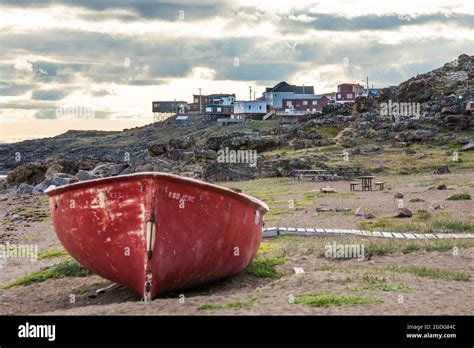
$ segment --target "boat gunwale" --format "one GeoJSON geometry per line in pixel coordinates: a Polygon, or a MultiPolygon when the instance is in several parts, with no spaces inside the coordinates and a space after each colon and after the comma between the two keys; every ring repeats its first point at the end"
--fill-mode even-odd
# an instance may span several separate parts
{"type": "Polygon", "coordinates": [[[199,188],[206,189],[234,198],[244,203],[252,205],[264,209],[266,214],[269,210],[268,204],[256,198],[246,194],[237,192],[225,187],[191,178],[183,177],[169,173],[153,172],[141,172],[124,175],[86,180],[46,190],[45,193],[50,197],[58,195],[74,189],[89,188],[91,184],[95,186],[104,183],[111,183],[136,179],[159,178],[179,183],[186,183],[199,188]]]}

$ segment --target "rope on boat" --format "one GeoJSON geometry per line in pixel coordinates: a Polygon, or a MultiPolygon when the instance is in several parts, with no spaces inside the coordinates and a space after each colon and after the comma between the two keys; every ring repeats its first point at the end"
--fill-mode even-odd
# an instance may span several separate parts
{"type": "Polygon", "coordinates": [[[311,228],[295,228],[275,227],[263,228],[262,234],[263,238],[268,238],[287,235],[292,236],[337,236],[354,235],[366,237],[379,237],[386,238],[409,239],[470,239],[474,238],[474,234],[448,233],[406,233],[388,232],[341,229],[329,229],[319,228],[315,229],[311,228]]]}

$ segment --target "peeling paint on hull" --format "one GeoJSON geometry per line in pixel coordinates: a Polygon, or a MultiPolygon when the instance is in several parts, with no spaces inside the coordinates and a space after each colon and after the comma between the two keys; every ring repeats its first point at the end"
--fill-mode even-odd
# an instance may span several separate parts
{"type": "Polygon", "coordinates": [[[266,204],[254,198],[214,185],[195,180],[163,173],[141,173],[131,175],[86,181],[54,189],[48,192],[53,223],[59,239],[69,253],[82,265],[98,275],[132,289],[146,297],[152,298],[161,293],[221,279],[240,272],[254,259],[261,240],[264,214],[269,210],[266,204]],[[154,231],[151,256],[147,251],[147,230],[153,214],[154,231]]]}

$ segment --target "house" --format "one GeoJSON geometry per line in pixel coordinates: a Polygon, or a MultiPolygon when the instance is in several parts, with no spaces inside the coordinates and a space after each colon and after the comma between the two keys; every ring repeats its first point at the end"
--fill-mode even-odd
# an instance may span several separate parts
{"type": "Polygon", "coordinates": [[[380,90],[379,88],[375,88],[371,87],[373,88],[364,88],[363,96],[373,95],[374,96],[379,96],[380,94],[380,90]]]}
{"type": "Polygon", "coordinates": [[[267,105],[266,101],[260,100],[252,100],[250,101],[235,101],[234,106],[232,118],[237,119],[248,119],[261,120],[267,112],[267,105]]]}
{"type": "Polygon", "coordinates": [[[363,95],[364,91],[364,87],[358,84],[356,84],[344,83],[337,86],[336,99],[336,103],[348,103],[354,102],[356,98],[363,95]]]}
{"type": "Polygon", "coordinates": [[[235,94],[224,94],[220,94],[200,95],[193,95],[193,103],[190,104],[190,110],[196,112],[204,111],[203,109],[205,105],[210,105],[208,104],[217,105],[227,105],[225,106],[233,105],[236,97],[235,94]]]}
{"type": "Polygon", "coordinates": [[[179,126],[187,126],[192,125],[192,121],[190,116],[186,116],[182,115],[184,116],[177,116],[175,120],[175,124],[179,126]]]}
{"type": "Polygon", "coordinates": [[[283,107],[286,112],[295,111],[310,113],[321,112],[322,108],[329,103],[331,99],[325,96],[308,96],[304,98],[299,98],[291,97],[287,99],[283,99],[283,107]]]}
{"type": "Polygon", "coordinates": [[[185,113],[189,110],[189,106],[187,102],[183,101],[153,101],[152,104],[152,112],[155,113],[185,113]]]}
{"type": "Polygon", "coordinates": [[[228,117],[230,118],[233,113],[233,105],[226,105],[216,104],[218,105],[212,104],[208,104],[203,106],[203,113],[206,119],[211,120],[218,119],[216,118],[228,117]]]}
{"type": "Polygon", "coordinates": [[[273,87],[267,87],[264,93],[262,98],[266,101],[268,105],[275,109],[283,109],[283,99],[298,98],[304,98],[310,95],[314,95],[314,86],[301,86],[291,85],[284,81],[279,83],[273,87]]]}

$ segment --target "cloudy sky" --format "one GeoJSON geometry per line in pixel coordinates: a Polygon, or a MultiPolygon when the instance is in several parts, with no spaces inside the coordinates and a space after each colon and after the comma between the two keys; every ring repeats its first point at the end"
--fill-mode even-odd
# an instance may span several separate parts
{"type": "Polygon", "coordinates": [[[57,135],[69,129],[93,129],[116,130],[147,124],[152,121],[151,100],[184,100],[190,102],[200,87],[203,94],[226,92],[236,93],[239,99],[248,98],[249,85],[260,95],[266,86],[271,86],[280,81],[314,86],[316,93],[332,92],[340,82],[363,82],[369,75],[369,84],[379,87],[397,84],[415,75],[443,65],[463,53],[474,54],[474,4],[472,0],[420,1],[413,0],[309,1],[300,0],[218,1],[90,0],[0,0],[0,141],[10,141],[28,138],[57,135]]]}

